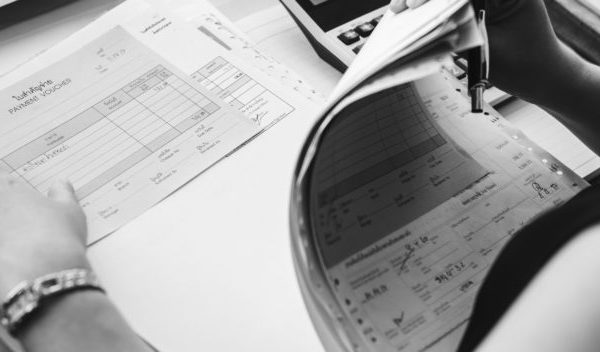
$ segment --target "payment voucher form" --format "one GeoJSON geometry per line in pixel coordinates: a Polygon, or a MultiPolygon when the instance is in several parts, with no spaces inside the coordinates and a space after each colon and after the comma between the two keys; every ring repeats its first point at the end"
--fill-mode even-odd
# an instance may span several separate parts
{"type": "MultiPolygon", "coordinates": [[[[260,131],[260,126],[229,105],[211,89],[180,72],[157,54],[139,42],[120,27],[116,27],[71,55],[0,92],[0,170],[19,177],[44,194],[56,179],[65,178],[72,182],[88,218],[91,242],[97,241],[159,201],[237,148],[260,131]]],[[[219,68],[227,63],[215,63],[219,68]]]]}

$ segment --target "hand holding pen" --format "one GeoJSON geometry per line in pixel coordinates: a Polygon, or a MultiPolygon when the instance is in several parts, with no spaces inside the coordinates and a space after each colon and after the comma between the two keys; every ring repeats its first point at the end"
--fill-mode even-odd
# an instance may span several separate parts
{"type": "MultiPolygon", "coordinates": [[[[574,71],[577,75],[580,70],[573,70],[572,66],[563,63],[574,55],[560,43],[553,29],[543,0],[472,0],[474,6],[485,9],[485,26],[489,41],[489,49],[486,56],[474,55],[471,62],[487,62],[485,67],[489,68],[489,81],[496,87],[512,95],[537,104],[553,106],[552,110],[559,110],[555,105],[565,100],[564,94],[557,94],[557,90],[565,93],[563,88],[556,85],[556,81],[571,83],[574,71]],[[558,75],[562,79],[555,79],[558,75]]],[[[407,0],[393,0],[390,8],[393,12],[398,12],[408,8],[407,0]]],[[[486,71],[476,64],[472,66],[473,70],[480,68],[481,78],[485,78],[486,71]]],[[[474,97],[483,95],[482,88],[476,89],[474,97]]],[[[469,56],[469,51],[460,55],[466,58],[469,56]]],[[[476,83],[471,79],[469,87],[473,87],[476,83]]]]}
{"type": "MultiPolygon", "coordinates": [[[[470,50],[467,54],[468,66],[468,86],[472,104],[472,110],[475,114],[483,112],[483,98],[485,89],[488,87],[489,65],[489,50],[486,27],[486,17],[485,0],[471,0],[475,11],[476,20],[480,31],[484,37],[484,45],[470,50]]],[[[390,9],[397,13],[405,10],[409,8],[415,8],[420,6],[428,0],[393,0],[390,4],[390,9]]]]}

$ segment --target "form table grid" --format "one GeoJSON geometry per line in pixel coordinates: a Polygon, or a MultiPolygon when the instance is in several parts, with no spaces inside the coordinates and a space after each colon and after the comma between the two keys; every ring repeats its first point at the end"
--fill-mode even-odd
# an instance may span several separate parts
{"type": "Polygon", "coordinates": [[[124,172],[150,156],[163,147],[219,110],[219,106],[183,80],[161,65],[157,65],[134,80],[108,95],[89,108],[0,159],[0,169],[20,177],[42,192],[46,191],[57,177],[68,177],[76,187],[78,195],[82,200],[124,172]]]}

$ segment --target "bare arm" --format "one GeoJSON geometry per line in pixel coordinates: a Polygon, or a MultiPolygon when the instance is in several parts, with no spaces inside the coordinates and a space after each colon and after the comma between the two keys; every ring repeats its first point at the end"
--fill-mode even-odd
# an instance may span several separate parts
{"type": "MultiPolygon", "coordinates": [[[[490,48],[490,79],[494,85],[529,102],[539,105],[555,113],[556,117],[596,153],[600,155],[600,98],[600,68],[587,62],[559,41],[554,32],[544,4],[542,0],[486,0],[487,19],[490,48]]],[[[420,6],[425,0],[393,0],[391,6],[391,10],[402,11],[408,6],[420,6]]]]}
{"type": "Polygon", "coordinates": [[[17,335],[27,351],[59,351],[64,352],[87,351],[94,352],[99,351],[124,352],[151,351],[135,334],[105,294],[95,291],[82,291],[57,298],[17,335]]]}
{"type": "Polygon", "coordinates": [[[543,1],[539,0],[488,0],[489,22],[488,26],[491,54],[491,81],[500,88],[523,99],[546,108],[555,113],[556,117],[596,153],[600,155],[600,101],[597,97],[600,93],[600,68],[587,62],[559,41],[554,32],[543,1]]]}
{"type": "MultiPolygon", "coordinates": [[[[71,186],[66,183],[59,183],[50,190],[49,197],[45,197],[18,179],[0,172],[0,297],[5,297],[9,290],[22,281],[31,280],[46,274],[73,268],[91,268],[85,254],[86,222],[82,211],[78,204],[71,186]]],[[[76,291],[56,297],[33,314],[15,334],[27,352],[49,351],[76,352],[122,351],[133,352],[151,351],[148,347],[138,338],[106,295],[95,291],[76,291]]]]}

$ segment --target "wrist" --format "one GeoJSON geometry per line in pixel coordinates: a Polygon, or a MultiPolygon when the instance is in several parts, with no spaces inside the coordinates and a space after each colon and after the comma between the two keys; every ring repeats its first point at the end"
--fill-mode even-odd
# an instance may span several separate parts
{"type": "Polygon", "coordinates": [[[91,291],[77,291],[55,297],[38,311],[34,315],[15,335],[27,351],[130,351],[150,351],[137,336],[105,294],[98,291],[91,291]]]}
{"type": "Polygon", "coordinates": [[[58,331],[69,332],[75,330],[82,322],[74,317],[81,315],[90,318],[99,316],[106,305],[108,300],[105,293],[95,290],[79,290],[77,291],[69,292],[47,299],[45,303],[29,317],[15,333],[15,337],[22,342],[49,326],[58,331]]]}
{"type": "Polygon", "coordinates": [[[45,275],[71,269],[84,269],[91,270],[91,266],[86,256],[84,250],[70,253],[58,253],[48,256],[34,256],[22,258],[18,261],[12,260],[0,260],[0,301],[4,300],[12,289],[24,281],[30,281],[45,275]]]}

